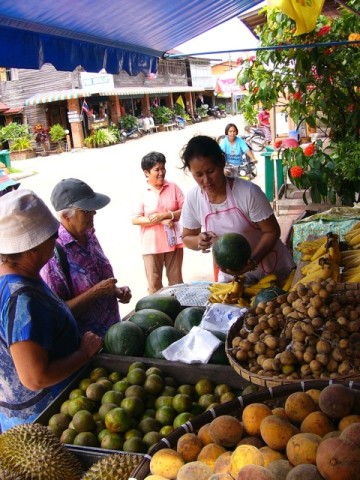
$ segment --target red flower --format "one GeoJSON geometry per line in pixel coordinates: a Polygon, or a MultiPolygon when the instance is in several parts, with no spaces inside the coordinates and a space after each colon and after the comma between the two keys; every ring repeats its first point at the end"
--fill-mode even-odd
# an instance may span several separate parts
{"type": "Polygon", "coordinates": [[[304,150],[304,154],[307,158],[308,157],[312,156],[315,152],[315,146],[312,144],[308,145],[304,150]]]}
{"type": "Polygon", "coordinates": [[[282,146],[282,140],[276,140],[275,143],[275,148],[278,149],[282,146]]]}
{"type": "Polygon", "coordinates": [[[255,95],[259,90],[259,88],[258,87],[254,87],[253,92],[255,95]]]}
{"type": "Polygon", "coordinates": [[[326,25],[326,26],[321,27],[318,32],[317,35],[320,36],[324,36],[331,32],[331,27],[330,25],[326,25]]]}
{"type": "Polygon", "coordinates": [[[302,98],[302,93],[300,92],[294,92],[292,96],[294,100],[296,100],[300,102],[302,98]]]}
{"type": "Polygon", "coordinates": [[[238,64],[236,65],[241,65],[244,61],[244,60],[242,57],[238,57],[236,63],[238,64]]]}
{"type": "Polygon", "coordinates": [[[296,165],[290,168],[290,175],[294,178],[300,178],[302,177],[304,173],[304,169],[301,167],[297,165],[296,165]]]}
{"type": "Polygon", "coordinates": [[[250,56],[248,59],[249,62],[254,62],[256,58],[256,56],[250,56]]]}

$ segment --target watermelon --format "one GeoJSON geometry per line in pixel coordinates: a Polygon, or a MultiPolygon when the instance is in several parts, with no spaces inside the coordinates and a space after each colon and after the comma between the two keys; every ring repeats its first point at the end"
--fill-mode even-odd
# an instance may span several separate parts
{"type": "Polygon", "coordinates": [[[166,314],[174,321],[182,309],[180,302],[174,296],[168,295],[157,294],[153,294],[142,298],[136,303],[135,308],[136,312],[140,310],[147,309],[151,309],[158,310],[166,314]]]}
{"type": "Polygon", "coordinates": [[[124,322],[118,322],[111,326],[105,334],[104,345],[105,350],[109,353],[118,355],[137,356],[143,356],[145,344],[145,336],[141,328],[134,323],[126,321],[124,322]]]}
{"type": "Polygon", "coordinates": [[[271,286],[260,290],[260,291],[255,297],[253,302],[253,306],[255,307],[261,302],[265,303],[271,300],[272,300],[280,295],[287,293],[279,287],[275,286],[271,286]]]}
{"type": "Polygon", "coordinates": [[[152,309],[143,309],[136,312],[130,317],[129,321],[132,322],[140,327],[145,335],[146,336],[153,330],[161,326],[173,326],[174,323],[170,317],[166,314],[158,310],[152,309]]]}
{"type": "Polygon", "coordinates": [[[193,326],[198,326],[201,322],[203,315],[205,311],[205,307],[187,307],[181,311],[178,315],[175,320],[174,327],[181,332],[186,335],[190,331],[193,326]]]}
{"type": "Polygon", "coordinates": [[[247,263],[251,256],[251,247],[245,237],[237,233],[228,233],[219,237],[213,246],[213,254],[216,265],[222,270],[231,270],[235,272],[240,272],[247,263]]]}
{"type": "Polygon", "coordinates": [[[145,349],[145,356],[150,358],[165,359],[161,352],[174,342],[182,338],[183,334],[173,327],[169,326],[162,326],[151,332],[148,336],[146,340],[145,349]]]}
{"type": "Polygon", "coordinates": [[[221,343],[213,353],[210,358],[208,362],[208,363],[212,364],[227,365],[229,364],[229,361],[225,351],[225,343],[221,343]]]}

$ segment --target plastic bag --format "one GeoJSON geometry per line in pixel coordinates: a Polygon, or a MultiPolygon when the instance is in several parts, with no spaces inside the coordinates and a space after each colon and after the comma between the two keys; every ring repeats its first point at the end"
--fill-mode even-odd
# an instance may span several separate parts
{"type": "Polygon", "coordinates": [[[207,363],[209,360],[212,354],[221,343],[221,341],[214,335],[210,332],[201,328],[194,326],[187,335],[178,340],[161,352],[167,360],[183,362],[188,364],[197,363],[207,363]]]}
{"type": "Polygon", "coordinates": [[[247,308],[243,308],[225,304],[215,303],[208,306],[206,309],[199,327],[210,331],[221,332],[226,334],[230,328],[232,324],[236,322],[236,320],[247,312],[247,308]]]}

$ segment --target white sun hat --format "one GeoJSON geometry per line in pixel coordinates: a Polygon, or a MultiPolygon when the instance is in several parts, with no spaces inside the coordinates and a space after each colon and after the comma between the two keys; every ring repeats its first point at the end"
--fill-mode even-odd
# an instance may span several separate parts
{"type": "Polygon", "coordinates": [[[8,193],[0,199],[0,254],[6,254],[21,253],[29,250],[39,245],[48,239],[58,231],[59,223],[44,202],[32,190],[20,189],[8,193]]]}

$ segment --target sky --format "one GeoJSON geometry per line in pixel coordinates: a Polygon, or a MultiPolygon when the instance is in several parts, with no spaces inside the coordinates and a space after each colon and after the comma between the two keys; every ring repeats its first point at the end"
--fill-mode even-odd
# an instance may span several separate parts
{"type": "MultiPolygon", "coordinates": [[[[244,48],[252,48],[257,46],[257,40],[242,22],[236,17],[176,47],[175,49],[188,54],[203,53],[217,51],[234,50],[244,48]]],[[[206,58],[218,59],[220,61],[227,61],[229,58],[229,53],[217,54],[205,55],[206,58]]],[[[245,57],[251,54],[238,52],[230,54],[231,60],[235,61],[239,57],[245,57]]]]}

